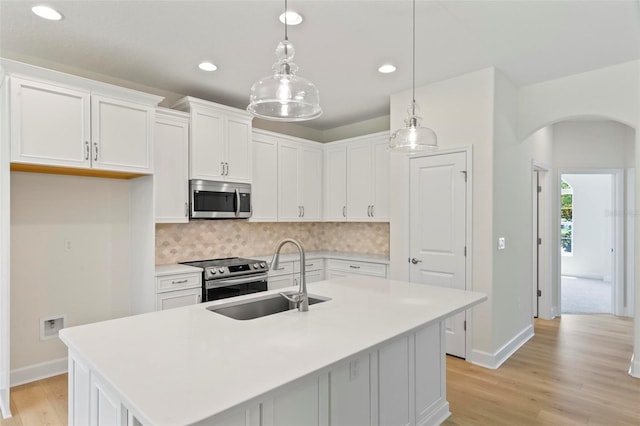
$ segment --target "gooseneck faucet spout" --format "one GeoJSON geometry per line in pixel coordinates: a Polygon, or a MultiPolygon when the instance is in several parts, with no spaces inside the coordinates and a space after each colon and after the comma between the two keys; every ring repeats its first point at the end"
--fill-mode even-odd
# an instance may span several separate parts
{"type": "Polygon", "coordinates": [[[306,284],[306,276],[305,254],[303,246],[298,240],[288,238],[280,241],[276,244],[275,251],[271,262],[270,269],[274,270],[278,269],[280,252],[283,246],[287,243],[293,243],[297,248],[300,255],[300,284],[298,293],[290,294],[280,293],[283,297],[292,302],[295,303],[299,311],[304,312],[308,311],[308,296],[306,284]]]}

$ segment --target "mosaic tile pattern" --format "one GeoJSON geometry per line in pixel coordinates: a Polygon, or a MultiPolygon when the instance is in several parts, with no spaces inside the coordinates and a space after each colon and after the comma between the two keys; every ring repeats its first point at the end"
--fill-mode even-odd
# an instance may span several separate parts
{"type": "MultiPolygon", "coordinates": [[[[306,251],[328,250],[389,256],[389,223],[338,223],[320,222],[298,223],[255,223],[237,220],[200,220],[182,224],[156,224],[156,247],[155,256],[156,264],[171,264],[187,261],[229,257],[248,257],[272,254],[275,245],[281,238],[294,238],[301,241],[306,251]]],[[[288,245],[283,248],[283,253],[294,252],[296,247],[288,245]]]]}

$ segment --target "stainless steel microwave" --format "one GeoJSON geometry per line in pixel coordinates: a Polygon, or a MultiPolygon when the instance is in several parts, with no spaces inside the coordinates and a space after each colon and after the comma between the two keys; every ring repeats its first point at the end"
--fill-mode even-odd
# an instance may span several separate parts
{"type": "Polygon", "coordinates": [[[251,217],[251,184],[198,180],[190,180],[190,219],[224,219],[247,218],[251,217]]]}

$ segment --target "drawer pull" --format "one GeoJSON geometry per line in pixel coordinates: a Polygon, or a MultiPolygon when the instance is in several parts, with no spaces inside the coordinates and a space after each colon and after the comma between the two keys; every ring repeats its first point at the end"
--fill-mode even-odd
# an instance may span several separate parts
{"type": "Polygon", "coordinates": [[[355,269],[360,269],[360,266],[358,266],[350,265],[350,268],[355,269]]]}
{"type": "Polygon", "coordinates": [[[310,264],[305,264],[306,267],[310,267],[315,265],[312,263],[310,264]]]}
{"type": "Polygon", "coordinates": [[[172,285],[179,284],[183,284],[188,282],[188,280],[186,279],[182,280],[176,281],[172,281],[172,285]]]}

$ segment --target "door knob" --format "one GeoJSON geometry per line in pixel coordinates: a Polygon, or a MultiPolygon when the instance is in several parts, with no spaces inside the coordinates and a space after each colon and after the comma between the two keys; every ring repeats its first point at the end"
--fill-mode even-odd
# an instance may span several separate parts
{"type": "Polygon", "coordinates": [[[416,264],[421,262],[423,261],[416,258],[411,258],[411,262],[412,264],[416,264]]]}

